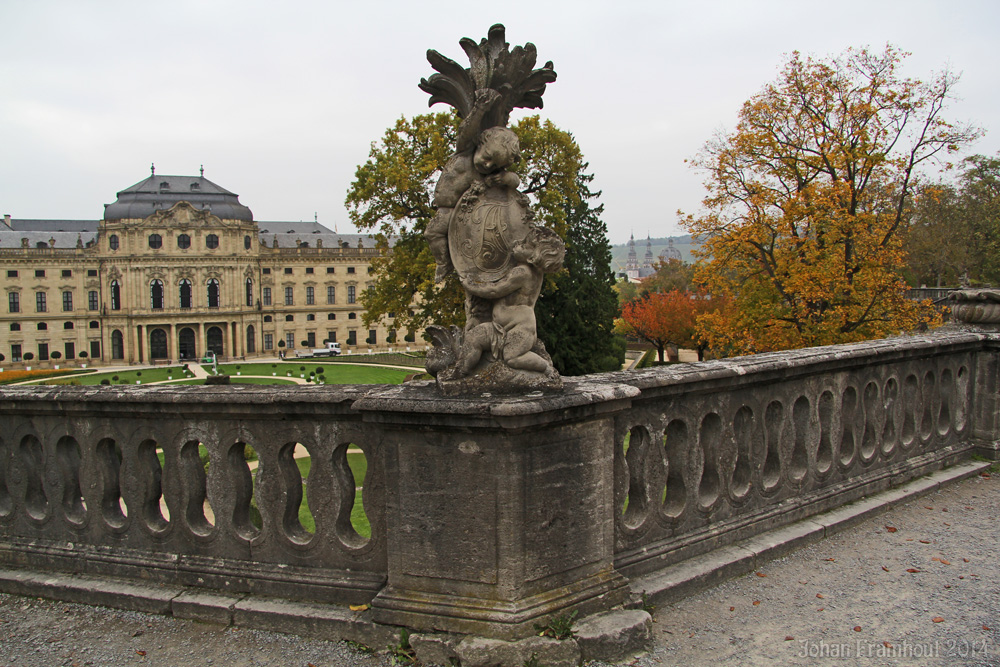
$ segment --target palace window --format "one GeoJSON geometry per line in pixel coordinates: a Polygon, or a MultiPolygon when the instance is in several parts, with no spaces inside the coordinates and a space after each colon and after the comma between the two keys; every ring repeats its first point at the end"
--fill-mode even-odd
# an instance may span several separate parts
{"type": "Polygon", "coordinates": [[[158,249],[162,247],[162,235],[153,233],[149,235],[148,240],[148,244],[151,249],[158,249]]]}
{"type": "Polygon", "coordinates": [[[289,349],[295,349],[294,337],[294,333],[286,333],[286,347],[289,349]]]}
{"type": "Polygon", "coordinates": [[[119,249],[119,237],[113,234],[109,238],[109,246],[111,250],[115,250],[119,249]]]}
{"type": "Polygon", "coordinates": [[[153,279],[150,284],[151,304],[151,308],[155,310],[163,309],[164,305],[164,289],[163,282],[158,279],[153,279]]]}
{"type": "Polygon", "coordinates": [[[244,246],[247,250],[251,249],[251,238],[249,235],[245,235],[244,240],[244,246]]]}
{"type": "Polygon", "coordinates": [[[36,278],[44,278],[46,274],[45,275],[45,270],[36,270],[35,269],[34,274],[36,278]]]}
{"type": "Polygon", "coordinates": [[[75,342],[64,342],[65,359],[73,359],[76,357],[75,348],[75,342]]]}
{"type": "Polygon", "coordinates": [[[208,307],[211,308],[218,308],[220,304],[220,285],[218,279],[213,278],[208,281],[207,285],[208,307]]]}
{"type": "Polygon", "coordinates": [[[95,311],[99,309],[99,298],[97,290],[92,290],[88,292],[88,310],[95,310],[95,311]]]}
{"type": "Polygon", "coordinates": [[[48,343],[38,343],[38,357],[39,361],[47,361],[49,358],[49,348],[48,343]]]}
{"type": "Polygon", "coordinates": [[[284,302],[286,306],[294,305],[294,300],[293,287],[289,286],[284,288],[284,302]]]}
{"type": "Polygon", "coordinates": [[[21,344],[11,344],[11,358],[12,362],[18,362],[22,361],[22,348],[21,344]]]}
{"type": "Polygon", "coordinates": [[[357,342],[356,331],[352,330],[348,332],[347,345],[352,346],[356,346],[357,342]]]}
{"type": "Polygon", "coordinates": [[[7,277],[10,278],[17,278],[18,276],[18,271],[16,270],[8,270],[7,273],[7,277]]]}
{"type": "Polygon", "coordinates": [[[47,296],[45,292],[40,291],[36,293],[36,312],[47,312],[47,304],[46,302],[47,296]]]}
{"type": "Polygon", "coordinates": [[[356,303],[356,286],[347,286],[347,301],[350,305],[356,303]]]}
{"type": "Polygon", "coordinates": [[[273,350],[273,334],[269,333],[263,333],[263,350],[273,350]]]}
{"type": "Polygon", "coordinates": [[[71,330],[75,328],[74,324],[75,323],[71,321],[68,321],[64,322],[64,330],[71,330]]]}
{"type": "Polygon", "coordinates": [[[9,300],[9,312],[14,313],[20,312],[20,301],[18,292],[9,292],[8,296],[9,300]]]}
{"type": "Polygon", "coordinates": [[[327,297],[326,304],[336,304],[336,290],[335,286],[329,285],[327,288],[327,297]]]}
{"type": "Polygon", "coordinates": [[[182,249],[186,249],[190,248],[191,244],[191,240],[189,235],[185,234],[180,234],[177,238],[177,244],[178,248],[182,249]]]}
{"type": "Polygon", "coordinates": [[[306,286],[306,305],[315,305],[315,292],[314,287],[310,286],[306,286]]]}
{"type": "Polygon", "coordinates": [[[42,331],[47,330],[47,323],[43,322],[41,322],[36,324],[36,329],[42,331]]]}
{"type": "Polygon", "coordinates": [[[252,279],[248,278],[247,277],[245,285],[245,294],[246,300],[245,302],[247,307],[253,307],[253,284],[252,279]]]}
{"type": "Polygon", "coordinates": [[[69,270],[65,269],[61,271],[61,275],[63,278],[67,278],[72,277],[72,270],[69,270]]]}
{"type": "Polygon", "coordinates": [[[271,306],[272,304],[271,287],[263,287],[262,290],[262,300],[264,306],[271,306]]]}
{"type": "Polygon", "coordinates": [[[62,309],[64,312],[73,311],[73,295],[72,291],[62,291],[62,309]]]}
{"type": "Polygon", "coordinates": [[[182,279],[179,284],[179,300],[181,308],[188,309],[192,307],[192,283],[187,279],[182,279]]]}
{"type": "Polygon", "coordinates": [[[213,234],[208,234],[205,240],[207,248],[211,249],[215,249],[219,247],[219,239],[217,235],[213,234]]]}
{"type": "Polygon", "coordinates": [[[122,332],[119,330],[113,330],[111,336],[111,345],[112,351],[111,355],[113,359],[124,359],[124,340],[122,332]]]}
{"type": "Polygon", "coordinates": [[[10,331],[21,331],[21,327],[20,323],[15,322],[10,324],[10,331]]]}
{"type": "MultiPolygon", "coordinates": [[[[111,310],[121,310],[121,303],[120,286],[117,280],[113,280],[110,285],[111,295],[111,310]]],[[[115,357],[119,359],[123,357],[115,357]]]]}

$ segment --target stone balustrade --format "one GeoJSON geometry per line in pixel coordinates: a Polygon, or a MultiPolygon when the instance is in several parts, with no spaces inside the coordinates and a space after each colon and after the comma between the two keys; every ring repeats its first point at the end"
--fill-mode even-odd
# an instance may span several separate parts
{"type": "Polygon", "coordinates": [[[978,454],[997,460],[1000,437],[1000,340],[991,334],[953,332],[567,379],[564,391],[510,396],[442,397],[431,383],[340,387],[21,387],[0,389],[0,566],[118,577],[236,595],[267,596],[337,605],[370,603],[365,619],[375,627],[395,626],[512,638],[533,634],[535,624],[573,610],[585,614],[628,603],[630,580],[899,484],[978,454]],[[368,460],[362,502],[371,527],[371,537],[360,536],[350,519],[357,488],[346,458],[353,444],[368,460]],[[305,487],[316,532],[308,532],[298,519],[304,484],[293,456],[297,442],[311,458],[305,487]],[[259,455],[254,473],[243,456],[248,445],[259,455]],[[208,453],[207,472],[198,447],[208,453]]]}

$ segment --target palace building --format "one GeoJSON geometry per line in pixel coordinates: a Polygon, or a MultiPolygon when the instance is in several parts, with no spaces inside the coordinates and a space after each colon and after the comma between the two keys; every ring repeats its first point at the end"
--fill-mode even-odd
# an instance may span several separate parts
{"type": "Polygon", "coordinates": [[[391,319],[371,329],[363,326],[359,296],[374,283],[370,262],[379,253],[371,236],[336,233],[315,222],[262,222],[232,193],[201,176],[159,176],[152,169],[150,177],[118,193],[114,203],[105,206],[103,219],[95,221],[17,219],[5,214],[0,230],[0,278],[6,304],[0,304],[0,365],[94,364],[176,362],[215,354],[221,359],[272,357],[334,341],[351,353],[397,346],[391,319]]]}

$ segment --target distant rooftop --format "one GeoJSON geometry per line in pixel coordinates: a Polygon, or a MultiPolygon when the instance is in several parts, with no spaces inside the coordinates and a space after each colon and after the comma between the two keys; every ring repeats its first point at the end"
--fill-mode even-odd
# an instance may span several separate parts
{"type": "Polygon", "coordinates": [[[202,176],[182,176],[158,175],[153,172],[151,176],[117,193],[117,201],[105,206],[104,220],[137,219],[144,219],[156,211],[169,209],[179,201],[187,201],[196,208],[208,210],[218,218],[240,220],[249,222],[254,219],[251,210],[239,202],[237,195],[221,187],[202,176]]]}

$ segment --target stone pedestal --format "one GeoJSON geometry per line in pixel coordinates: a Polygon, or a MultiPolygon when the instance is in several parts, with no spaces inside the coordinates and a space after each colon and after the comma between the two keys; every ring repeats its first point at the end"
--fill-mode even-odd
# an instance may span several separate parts
{"type": "Polygon", "coordinates": [[[509,639],[531,635],[535,625],[575,610],[582,614],[605,610],[626,601],[627,581],[613,569],[613,415],[628,408],[636,389],[627,386],[575,383],[558,393],[496,399],[488,395],[472,398],[443,397],[431,383],[396,387],[362,399],[354,405],[383,440],[387,494],[388,583],[372,603],[375,621],[422,630],[476,634],[509,639]]]}

